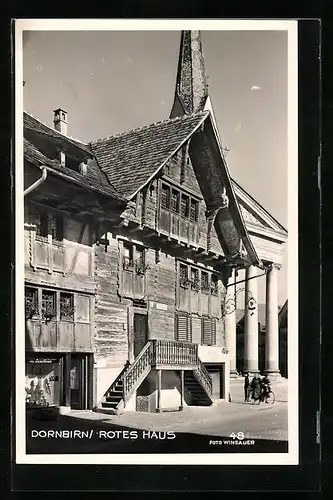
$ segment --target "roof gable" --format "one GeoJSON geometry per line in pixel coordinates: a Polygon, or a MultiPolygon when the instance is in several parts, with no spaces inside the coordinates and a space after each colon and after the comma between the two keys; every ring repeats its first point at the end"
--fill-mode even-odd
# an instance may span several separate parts
{"type": "Polygon", "coordinates": [[[101,194],[115,198],[120,198],[120,196],[106,178],[97,165],[95,160],[88,160],[88,168],[85,176],[80,173],[61,165],[57,160],[49,158],[40,151],[38,149],[33,143],[24,138],[24,158],[31,163],[37,166],[46,166],[56,174],[62,175],[65,174],[67,179],[72,181],[87,189],[98,191],[101,194]]]}
{"type": "Polygon", "coordinates": [[[84,154],[89,157],[93,156],[91,151],[89,147],[85,144],[76,139],[74,139],[69,136],[65,135],[50,127],[26,112],[23,112],[23,123],[26,134],[30,137],[32,136],[28,132],[42,136],[46,138],[51,138],[55,142],[61,143],[62,145],[66,145],[77,150],[79,153],[84,154]]]}
{"type": "Polygon", "coordinates": [[[131,198],[158,173],[172,155],[184,144],[188,138],[200,125],[208,115],[205,111],[195,114],[166,120],[156,123],[115,136],[91,142],[90,145],[101,169],[106,175],[110,183],[127,198],[131,198]]]}
{"type": "Polygon", "coordinates": [[[232,182],[241,213],[245,222],[248,227],[260,229],[267,229],[283,236],[287,236],[287,230],[247,192],[237,183],[233,179],[232,182]]]}

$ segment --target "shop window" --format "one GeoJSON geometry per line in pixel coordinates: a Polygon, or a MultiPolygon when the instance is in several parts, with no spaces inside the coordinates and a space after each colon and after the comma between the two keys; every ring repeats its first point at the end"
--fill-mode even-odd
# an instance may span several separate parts
{"type": "Polygon", "coordinates": [[[47,321],[49,321],[53,319],[56,319],[56,293],[57,292],[53,291],[42,290],[42,317],[47,321]]]}
{"type": "Polygon", "coordinates": [[[26,319],[30,319],[39,315],[38,304],[38,290],[35,288],[30,287],[26,287],[25,290],[25,313],[26,319]]]}
{"type": "Polygon", "coordinates": [[[202,344],[205,345],[209,345],[211,346],[216,345],[216,318],[202,317],[202,344]]]}
{"type": "Polygon", "coordinates": [[[60,320],[65,321],[74,321],[74,295],[70,293],[68,293],[60,292],[60,320]]]}
{"type": "Polygon", "coordinates": [[[34,359],[28,360],[26,364],[25,390],[27,406],[37,407],[40,406],[58,406],[60,403],[60,384],[61,380],[60,373],[60,364],[58,359],[38,358],[34,359]]]}

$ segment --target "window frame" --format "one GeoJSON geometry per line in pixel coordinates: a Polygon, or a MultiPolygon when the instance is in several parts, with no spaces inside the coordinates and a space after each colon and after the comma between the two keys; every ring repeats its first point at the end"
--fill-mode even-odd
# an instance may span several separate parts
{"type": "Polygon", "coordinates": [[[41,293],[41,315],[42,319],[48,322],[49,321],[54,321],[58,319],[57,317],[58,311],[58,303],[57,305],[58,299],[58,291],[51,290],[46,288],[42,288],[41,293]],[[49,296],[53,296],[52,304],[51,308],[49,305],[44,306],[44,295],[48,294],[49,296]]]}
{"type": "Polygon", "coordinates": [[[61,291],[59,293],[59,320],[62,321],[70,322],[74,322],[75,318],[75,295],[73,292],[61,291]],[[73,309],[71,315],[67,316],[66,315],[62,316],[62,307],[63,309],[62,300],[62,296],[65,296],[63,295],[67,295],[70,300],[69,307],[69,309],[73,309]]]}
{"type": "Polygon", "coordinates": [[[25,303],[25,315],[26,319],[39,319],[40,317],[40,313],[38,287],[34,287],[29,285],[25,285],[25,291],[24,295],[25,303]],[[32,314],[27,315],[27,304],[28,300],[27,292],[28,290],[32,291],[34,295],[31,302],[32,302],[31,310],[32,314]]]}
{"type": "Polygon", "coordinates": [[[161,209],[177,215],[188,222],[197,224],[199,220],[199,206],[200,200],[194,197],[189,193],[185,192],[180,188],[166,181],[162,180],[161,182],[161,186],[160,203],[161,209]],[[177,199],[176,205],[173,209],[173,199],[172,197],[175,192],[177,199]],[[185,200],[185,215],[182,209],[184,198],[185,200]],[[194,216],[191,209],[191,208],[194,205],[194,216]]]}

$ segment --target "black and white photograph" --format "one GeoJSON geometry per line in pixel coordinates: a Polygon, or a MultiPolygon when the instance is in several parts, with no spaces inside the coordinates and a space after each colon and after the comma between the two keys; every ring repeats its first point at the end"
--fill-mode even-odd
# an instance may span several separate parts
{"type": "Polygon", "coordinates": [[[298,465],[298,284],[297,21],[204,21],[21,19],[15,25],[16,158],[15,162],[16,268],[15,346],[16,378],[16,462],[20,464],[163,464],[298,465]]]}

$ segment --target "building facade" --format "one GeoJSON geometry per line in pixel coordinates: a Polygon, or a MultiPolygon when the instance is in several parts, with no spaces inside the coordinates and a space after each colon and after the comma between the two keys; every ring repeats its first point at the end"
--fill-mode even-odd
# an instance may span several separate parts
{"type": "Polygon", "coordinates": [[[258,338],[253,325],[257,322],[256,279],[257,269],[267,274],[267,325],[269,339],[266,356],[266,370],[278,374],[278,354],[276,350],[277,308],[277,269],[286,235],[278,224],[231,179],[223,154],[208,90],[199,31],[182,32],[175,98],[170,117],[163,121],[122,134],[84,144],[67,136],[67,113],[61,109],[55,110],[53,130],[25,112],[24,119],[25,233],[26,369],[26,405],[46,404],[58,406],[64,411],[74,408],[114,412],[127,410],[156,411],[182,408],[186,405],[212,405],[216,400],[229,398],[229,377],[235,369],[236,353],[236,323],[232,292],[236,269],[246,269],[245,352],[246,370],[258,370],[258,338]]]}

